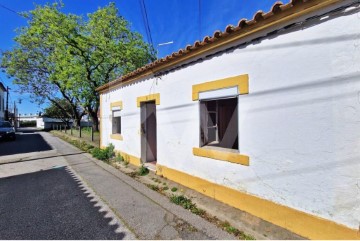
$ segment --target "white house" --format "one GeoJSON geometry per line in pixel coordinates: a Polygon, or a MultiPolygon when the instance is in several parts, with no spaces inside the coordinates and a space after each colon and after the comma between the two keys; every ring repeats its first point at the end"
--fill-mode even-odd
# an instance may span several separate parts
{"type": "Polygon", "coordinates": [[[147,164],[155,169],[157,174],[168,178],[306,238],[315,239],[359,239],[360,211],[360,6],[357,0],[294,0],[287,4],[276,2],[269,12],[258,11],[251,20],[240,20],[237,26],[227,26],[223,32],[219,31],[170,55],[100,87],[101,146],[114,145],[116,150],[135,165],[147,164]]]}
{"type": "Polygon", "coordinates": [[[4,120],[5,116],[5,97],[6,89],[4,85],[0,81],[0,121],[3,120],[4,120]]]}

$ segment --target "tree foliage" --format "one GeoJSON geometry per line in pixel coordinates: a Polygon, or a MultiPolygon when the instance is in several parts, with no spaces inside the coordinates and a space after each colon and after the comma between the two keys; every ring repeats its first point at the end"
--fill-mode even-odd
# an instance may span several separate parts
{"type": "Polygon", "coordinates": [[[40,102],[45,100],[58,101],[55,97],[60,95],[72,106],[73,111],[78,110],[79,105],[91,116],[95,127],[97,128],[98,122],[99,96],[95,89],[119,76],[126,74],[138,68],[155,59],[153,48],[144,42],[141,35],[130,30],[129,24],[123,17],[119,16],[118,10],[113,2],[85,17],[61,12],[63,6],[57,4],[38,6],[27,14],[29,18],[28,26],[20,29],[15,40],[17,44],[12,50],[3,53],[1,65],[10,76],[14,77],[15,83],[19,85],[22,91],[30,92],[40,102]]]}
{"type": "Polygon", "coordinates": [[[47,117],[61,119],[64,123],[69,124],[70,121],[74,119],[74,115],[72,107],[70,103],[65,99],[61,99],[55,98],[56,101],[51,103],[49,106],[44,109],[43,117],[47,117]]]}

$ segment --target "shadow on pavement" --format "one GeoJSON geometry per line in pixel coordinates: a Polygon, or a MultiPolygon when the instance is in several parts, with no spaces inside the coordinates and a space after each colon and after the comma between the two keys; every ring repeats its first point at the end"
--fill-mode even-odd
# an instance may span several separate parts
{"type": "Polygon", "coordinates": [[[0,238],[3,239],[71,239],[124,239],[126,235],[122,232],[114,232],[119,226],[117,223],[113,224],[108,224],[112,221],[112,217],[105,217],[107,211],[99,210],[102,208],[93,198],[71,172],[64,167],[59,168],[4,178],[0,179],[0,238]]]}
{"type": "Polygon", "coordinates": [[[53,149],[44,139],[41,135],[37,133],[29,132],[30,133],[25,133],[21,134],[17,133],[16,136],[16,140],[14,141],[1,141],[0,144],[0,156],[7,155],[21,154],[26,153],[42,151],[48,151],[53,149]]]}

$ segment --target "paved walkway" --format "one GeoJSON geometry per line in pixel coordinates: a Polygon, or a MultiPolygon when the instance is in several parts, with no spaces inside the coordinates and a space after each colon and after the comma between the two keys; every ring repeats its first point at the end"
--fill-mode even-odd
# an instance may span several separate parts
{"type": "Polygon", "coordinates": [[[55,147],[61,155],[66,155],[65,158],[73,169],[81,176],[86,183],[94,189],[97,194],[103,198],[114,211],[119,216],[129,229],[133,231],[137,238],[142,239],[233,239],[234,237],[219,229],[214,225],[208,222],[177,205],[170,203],[167,198],[136,181],[112,167],[104,163],[95,160],[88,154],[69,155],[80,151],[71,145],[55,137],[51,136],[47,133],[43,133],[48,143],[55,147]]]}
{"type": "MultiPolygon", "coordinates": [[[[100,213],[108,215],[109,225],[96,225],[102,227],[112,227],[111,231],[104,231],[103,235],[90,237],[90,239],[194,239],[233,239],[235,238],[212,224],[177,205],[173,204],[165,197],[110,166],[94,159],[88,154],[57,138],[48,133],[38,133],[51,148],[38,153],[39,159],[31,153],[25,158],[24,153],[0,158],[0,178],[15,174],[18,175],[22,173],[20,166],[25,166],[26,172],[37,172],[37,168],[42,168],[49,173],[39,177],[38,185],[48,181],[49,176],[58,181],[66,183],[70,180],[64,181],[63,175],[71,176],[72,182],[76,183],[71,190],[59,189],[63,192],[71,192],[70,196],[79,195],[79,190],[93,199],[95,206],[100,205],[100,213]],[[110,233],[114,235],[106,236],[105,233],[110,233]],[[17,169],[12,165],[17,165],[17,169]]],[[[85,231],[75,225],[74,229],[79,232],[71,232],[65,237],[54,236],[61,239],[67,238],[80,239],[75,234],[85,234],[85,231]]],[[[25,177],[17,183],[23,182],[32,177],[25,177]]],[[[48,196],[53,195],[51,190],[45,190],[48,196]]],[[[0,221],[0,238],[2,238],[2,225],[0,221]]],[[[52,236],[37,236],[44,240],[52,236]]],[[[46,215],[46,219],[53,219],[53,215],[46,215]]],[[[49,225],[56,226],[55,222],[50,222],[49,225]]],[[[14,206],[23,206],[20,202],[14,206]]],[[[79,204],[76,208],[82,212],[79,204]]],[[[0,219],[4,217],[0,210],[0,219]]],[[[89,238],[89,236],[80,236],[80,238],[89,238]]],[[[0,191],[4,188],[0,184],[0,191]]],[[[73,205],[70,200],[69,207],[73,205]]],[[[35,215],[33,220],[38,220],[35,215]]],[[[10,210],[16,208],[11,206],[10,210]]],[[[17,193],[18,197],[22,195],[17,193]]],[[[0,202],[2,202],[1,193],[0,202]]],[[[50,210],[46,211],[51,214],[50,210]]],[[[37,189],[34,189],[35,194],[37,189]]]]}

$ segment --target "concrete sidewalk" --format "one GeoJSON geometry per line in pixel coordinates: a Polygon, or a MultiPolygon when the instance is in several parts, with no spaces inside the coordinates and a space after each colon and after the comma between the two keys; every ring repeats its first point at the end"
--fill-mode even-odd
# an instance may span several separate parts
{"type": "Polygon", "coordinates": [[[139,239],[234,239],[236,238],[198,216],[181,207],[171,203],[168,198],[152,190],[107,164],[94,159],[88,153],[83,153],[73,146],[48,133],[41,133],[44,139],[68,162],[70,167],[87,185],[91,187],[96,194],[105,202],[125,225],[139,239]]]}

